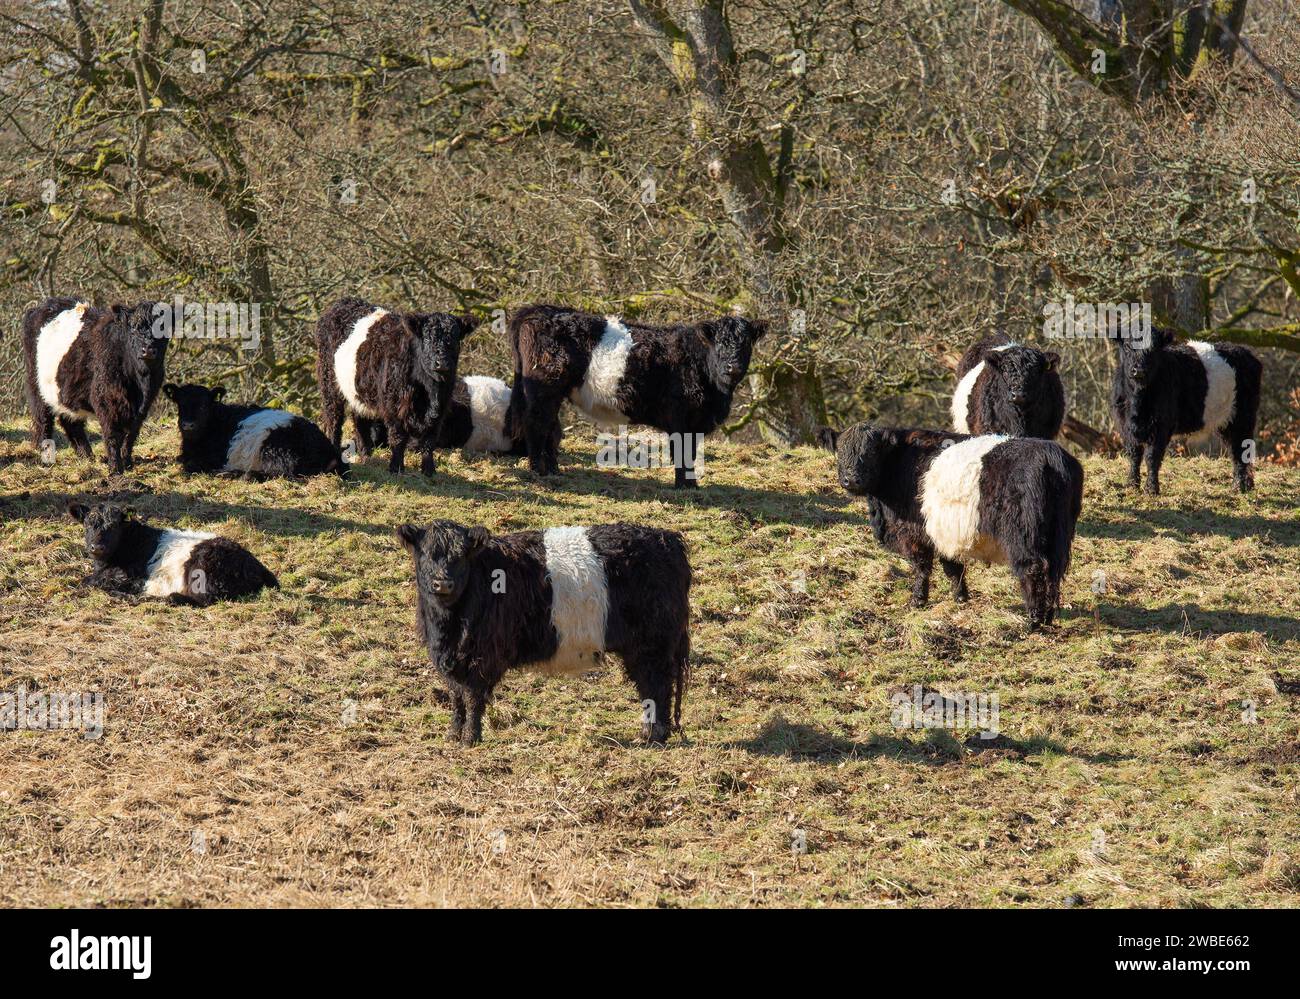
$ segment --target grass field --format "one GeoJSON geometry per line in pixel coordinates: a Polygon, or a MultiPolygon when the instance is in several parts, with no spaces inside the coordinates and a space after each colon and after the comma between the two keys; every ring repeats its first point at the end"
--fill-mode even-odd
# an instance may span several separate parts
{"type": "Polygon", "coordinates": [[[1261,465],[1254,495],[1233,494],[1227,460],[1169,459],[1159,499],[1123,492],[1121,461],[1088,459],[1086,499],[1058,628],[1027,637],[1015,582],[1002,567],[973,570],[969,605],[955,606],[937,571],[930,608],[908,610],[904,564],[875,545],[860,505],[837,490],[830,454],[710,441],[698,493],[672,492],[670,471],[600,470],[585,426],[567,437],[561,480],[543,486],[516,460],[446,455],[435,480],[389,476],[380,458],[356,469],[354,481],[255,482],[180,475],[172,463],[177,433],[164,419],[147,426],[136,471],[118,479],[62,450],[49,468],[36,460],[17,421],[0,431],[0,690],[101,691],[107,708],[102,738],[52,731],[0,731],[0,904],[33,906],[465,905],[748,906],[1293,906],[1300,895],[1300,470],[1261,465]],[[684,710],[685,736],[658,750],[635,745],[640,706],[616,667],[572,681],[514,672],[498,692],[479,748],[445,743],[446,701],[415,635],[410,564],[391,533],[396,524],[439,517],[508,530],[625,520],[684,530],[694,563],[692,683],[684,710]],[[78,585],[90,565],[63,505],[68,496],[114,495],[157,523],[218,530],[244,543],[280,576],[281,591],[205,610],[119,600],[78,585]],[[942,692],[998,695],[1000,736],[988,741],[965,731],[895,729],[889,692],[916,684],[942,692]],[[1106,593],[1091,592],[1097,570],[1106,574],[1106,593]]]}

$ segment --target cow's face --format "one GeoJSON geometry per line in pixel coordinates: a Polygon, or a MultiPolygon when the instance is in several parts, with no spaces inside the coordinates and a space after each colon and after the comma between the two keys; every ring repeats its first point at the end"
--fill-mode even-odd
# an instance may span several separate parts
{"type": "Polygon", "coordinates": [[[154,331],[155,302],[143,302],[134,306],[118,305],[113,306],[109,329],[121,344],[125,360],[140,374],[147,374],[161,368],[168,341],[166,337],[156,335],[154,331]]]}
{"type": "Polygon", "coordinates": [[[864,423],[853,426],[837,435],[834,443],[837,460],[838,479],[842,488],[852,495],[866,495],[878,492],[881,483],[883,462],[898,445],[897,435],[894,431],[876,427],[864,423]]]}
{"type": "Polygon", "coordinates": [[[416,358],[421,378],[430,382],[451,383],[455,380],[461,342],[478,325],[478,320],[468,316],[457,316],[435,313],[412,317],[412,330],[416,337],[416,358]]]}
{"type": "Polygon", "coordinates": [[[989,352],[984,362],[999,375],[996,390],[1004,393],[1007,400],[1018,413],[1025,415],[1034,402],[1047,396],[1049,389],[1049,380],[1059,361],[1059,355],[1053,352],[1046,353],[1032,348],[1015,347],[1007,350],[989,352]]]}
{"type": "Polygon", "coordinates": [[[720,390],[727,393],[733,392],[748,371],[754,343],[767,331],[767,324],[760,320],[751,320],[736,316],[728,316],[703,324],[704,333],[709,342],[708,365],[710,381],[720,390]]]}
{"type": "Polygon", "coordinates": [[[168,383],[163,386],[163,392],[177,407],[179,429],[184,437],[201,437],[206,433],[216,413],[217,408],[225,393],[225,389],[219,386],[212,389],[196,384],[177,385],[168,383]]]}
{"type": "Polygon", "coordinates": [[[87,505],[70,501],[68,505],[68,514],[84,526],[86,551],[97,560],[103,561],[111,558],[122,542],[127,521],[127,514],[121,507],[110,504],[87,505]]]}
{"type": "Polygon", "coordinates": [[[1166,348],[1173,344],[1173,337],[1167,330],[1152,328],[1149,343],[1144,346],[1140,342],[1129,339],[1118,339],[1118,362],[1127,381],[1138,390],[1156,382],[1163,364],[1166,348]]]}
{"type": "Polygon", "coordinates": [[[435,521],[425,529],[411,524],[397,528],[397,538],[413,557],[417,588],[423,600],[448,608],[454,606],[464,595],[471,573],[473,561],[490,538],[490,533],[482,527],[467,528],[450,521],[435,521]]]}

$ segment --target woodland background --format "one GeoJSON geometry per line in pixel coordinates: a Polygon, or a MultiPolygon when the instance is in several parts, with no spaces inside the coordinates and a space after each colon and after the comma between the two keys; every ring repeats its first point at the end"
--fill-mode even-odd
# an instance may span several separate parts
{"type": "MultiPolygon", "coordinates": [[[[463,3],[367,2],[0,2],[0,316],[0,416],[23,410],[19,322],[24,306],[54,292],[105,302],[146,299],[261,303],[262,347],[246,352],[236,342],[181,340],[168,357],[171,377],[224,381],[261,401],[315,412],[312,327],[323,308],[348,293],[400,308],[493,311],[545,299],[648,318],[696,317],[737,307],[773,319],[731,429],[780,441],[805,441],[816,424],[865,418],[943,426],[955,359],[970,341],[998,329],[1040,341],[1044,303],[1152,301],[1157,320],[1188,334],[1254,344],[1266,357],[1261,453],[1296,462],[1300,432],[1300,18],[1289,0],[804,0],[463,3]]],[[[1054,342],[1062,356],[1078,445],[1099,446],[1111,360],[1105,343],[1054,342]]],[[[509,376],[508,349],[489,323],[468,340],[461,371],[509,376]]]]}

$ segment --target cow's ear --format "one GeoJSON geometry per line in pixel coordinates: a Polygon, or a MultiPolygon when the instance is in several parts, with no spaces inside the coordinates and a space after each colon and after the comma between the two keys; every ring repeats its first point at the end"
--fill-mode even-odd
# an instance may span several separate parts
{"type": "Polygon", "coordinates": [[[754,320],[749,323],[751,343],[755,343],[769,332],[769,322],[766,320],[754,320]]]}
{"type": "Polygon", "coordinates": [[[226,390],[224,386],[217,386],[211,390],[214,401],[219,401],[226,396],[226,390]]]}
{"type": "Polygon", "coordinates": [[[405,524],[398,527],[395,532],[398,539],[405,549],[411,552],[417,551],[424,537],[424,530],[415,525],[405,524]]]}
{"type": "Polygon", "coordinates": [[[1153,348],[1161,349],[1172,345],[1175,339],[1173,334],[1168,328],[1152,327],[1150,343],[1153,348]]]}
{"type": "Polygon", "coordinates": [[[832,453],[836,453],[839,434],[840,432],[828,426],[819,427],[816,433],[817,444],[832,453]]]}
{"type": "Polygon", "coordinates": [[[457,316],[460,326],[460,338],[462,340],[475,330],[484,320],[469,313],[457,316]]]}
{"type": "Polygon", "coordinates": [[[174,383],[167,382],[161,387],[164,395],[175,402],[178,386],[174,383]]]}
{"type": "Polygon", "coordinates": [[[486,545],[490,538],[490,533],[486,528],[480,527],[475,527],[470,529],[468,533],[469,549],[471,553],[478,551],[486,545]]]}
{"type": "Polygon", "coordinates": [[[82,523],[88,510],[88,506],[82,503],[70,500],[67,504],[67,513],[75,520],[82,523]]]}
{"type": "Polygon", "coordinates": [[[1052,371],[1057,370],[1060,359],[1059,353],[1053,352],[1047,352],[1045,355],[1047,370],[1052,371]]]}

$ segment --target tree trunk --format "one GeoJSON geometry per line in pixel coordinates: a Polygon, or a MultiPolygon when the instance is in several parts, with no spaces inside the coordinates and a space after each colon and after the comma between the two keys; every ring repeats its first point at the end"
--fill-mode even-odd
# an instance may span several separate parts
{"type": "MultiPolygon", "coordinates": [[[[683,13],[676,21],[663,2],[630,0],[631,11],[640,25],[648,31],[660,57],[690,101],[689,117],[693,134],[705,151],[708,173],[716,185],[733,228],[737,253],[745,269],[749,304],[771,323],[773,331],[791,331],[789,295],[772,279],[774,257],[785,248],[787,236],[781,223],[783,197],[761,137],[744,132],[745,125],[732,84],[737,60],[723,0],[677,4],[683,13]]],[[[750,379],[759,409],[755,417],[764,439],[783,444],[812,442],[817,427],[825,422],[825,403],[814,358],[797,339],[786,343],[780,359],[757,369],[750,379]]]]}

